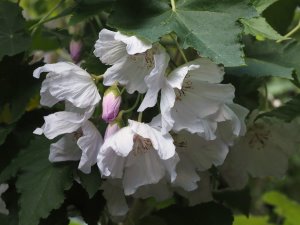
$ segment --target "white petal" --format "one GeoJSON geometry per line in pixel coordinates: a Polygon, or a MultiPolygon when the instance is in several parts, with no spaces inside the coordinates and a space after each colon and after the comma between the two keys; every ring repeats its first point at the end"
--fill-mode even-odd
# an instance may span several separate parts
{"type": "Polygon", "coordinates": [[[177,172],[177,176],[175,180],[172,184],[175,187],[180,187],[187,191],[191,191],[196,189],[198,187],[197,183],[200,179],[200,178],[196,172],[194,165],[191,162],[190,164],[190,159],[188,158],[183,154],[180,158],[180,161],[177,166],[176,170],[177,172]]]}
{"type": "Polygon", "coordinates": [[[135,91],[137,91],[140,93],[145,93],[147,89],[146,84],[144,80],[145,76],[149,75],[152,69],[153,68],[148,66],[144,55],[140,54],[141,55],[136,55],[122,59],[111,67],[107,69],[103,76],[104,76],[103,84],[107,86],[111,86],[116,82],[120,83],[121,85],[125,85],[127,92],[131,94],[135,91]]]}
{"type": "Polygon", "coordinates": [[[62,112],[57,112],[44,117],[45,122],[43,126],[39,128],[34,131],[36,134],[41,134],[41,130],[42,128],[44,134],[48,139],[52,139],[62,134],[71,133],[76,131],[80,128],[82,123],[86,120],[85,116],[80,114],[71,112],[61,111],[62,112]]]}
{"type": "Polygon", "coordinates": [[[116,63],[123,58],[127,56],[126,48],[126,44],[120,41],[115,39],[115,35],[118,33],[105,29],[102,29],[99,34],[99,38],[97,41],[96,40],[94,53],[96,57],[99,57],[102,62],[109,65],[112,65],[116,63]]]}
{"type": "Polygon", "coordinates": [[[76,140],[73,134],[66,134],[57,142],[50,145],[50,149],[49,160],[51,162],[72,161],[76,161],[80,159],[81,155],[81,151],[80,150],[76,144],[76,140]]]}
{"type": "Polygon", "coordinates": [[[164,160],[168,159],[174,156],[175,152],[175,147],[173,143],[173,139],[171,135],[168,133],[164,135],[158,130],[149,126],[149,125],[131,120],[129,120],[128,123],[133,132],[143,137],[144,138],[148,138],[152,141],[153,148],[157,150],[160,158],[164,160]]]}
{"type": "Polygon", "coordinates": [[[175,103],[175,100],[176,96],[174,91],[172,87],[168,84],[166,84],[164,88],[161,91],[161,99],[160,103],[161,115],[162,133],[165,134],[169,132],[172,128],[175,122],[171,114],[171,110],[173,107],[175,103]]]}
{"type": "Polygon", "coordinates": [[[125,158],[122,157],[116,154],[112,148],[108,148],[104,149],[100,149],[100,151],[97,157],[97,164],[100,171],[103,176],[115,178],[122,178],[123,176],[123,171],[125,162],[125,158]]]}
{"type": "Polygon", "coordinates": [[[176,190],[177,193],[187,198],[189,202],[189,205],[192,206],[198,205],[202,203],[213,201],[212,188],[212,186],[210,180],[210,176],[209,172],[202,172],[204,173],[200,173],[201,180],[198,183],[198,188],[192,191],[190,191],[176,190]]]}
{"type": "Polygon", "coordinates": [[[166,82],[165,73],[168,66],[169,58],[170,60],[169,56],[163,48],[159,46],[157,50],[157,53],[154,54],[154,58],[155,66],[151,72],[150,74],[145,77],[145,82],[148,88],[147,92],[138,110],[140,112],[144,111],[147,107],[152,107],[156,104],[157,100],[158,93],[165,83],[166,82]]]}
{"type": "Polygon", "coordinates": [[[141,186],[149,184],[154,184],[159,182],[165,174],[165,170],[157,153],[154,149],[152,151],[150,148],[147,152],[135,155],[134,153],[128,155],[125,167],[123,182],[124,190],[125,195],[129,195],[134,194],[137,189],[141,186]]]}
{"type": "Polygon", "coordinates": [[[133,145],[133,138],[134,134],[129,127],[124,127],[114,134],[107,139],[105,141],[101,148],[101,151],[106,151],[106,149],[111,148],[112,150],[113,148],[116,153],[117,154],[123,157],[125,157],[129,154],[132,149],[133,145]]]}
{"type": "Polygon", "coordinates": [[[118,180],[106,180],[108,181],[104,181],[101,187],[103,191],[103,195],[107,202],[107,206],[110,214],[113,216],[122,216],[126,215],[129,209],[125,198],[121,184],[122,183],[118,180]]]}
{"type": "Polygon", "coordinates": [[[79,165],[79,169],[83,172],[86,173],[90,173],[91,169],[91,168],[97,161],[97,156],[101,146],[102,146],[103,142],[103,140],[99,132],[95,126],[89,121],[86,121],[81,128],[82,130],[83,135],[78,139],[77,143],[81,150],[82,150],[82,154],[79,165]]]}
{"type": "Polygon", "coordinates": [[[177,68],[171,72],[168,76],[167,81],[171,86],[171,87],[181,89],[184,79],[189,72],[195,70],[196,70],[201,66],[197,65],[194,65],[190,63],[188,65],[186,64],[177,68]]]}
{"type": "Polygon", "coordinates": [[[162,179],[162,180],[155,184],[151,184],[142,186],[135,192],[134,197],[135,198],[139,198],[146,199],[152,197],[153,197],[158,201],[163,201],[172,197],[172,193],[173,194],[170,188],[165,179],[162,179]]]}
{"type": "Polygon", "coordinates": [[[40,72],[49,72],[46,77],[42,84],[41,93],[41,104],[47,106],[51,107],[56,103],[60,101],[66,100],[70,102],[77,107],[81,108],[85,108],[96,105],[101,99],[96,86],[93,81],[91,77],[87,72],[76,65],[71,63],[65,63],[62,62],[54,64],[47,64],[39,68],[34,71],[34,76],[39,77],[40,72]]]}
{"type": "Polygon", "coordinates": [[[134,55],[138,53],[142,53],[152,48],[152,44],[149,42],[139,39],[135,36],[129,36],[122,34],[119,32],[118,31],[115,35],[115,40],[120,41],[126,44],[126,49],[128,54],[130,55],[134,55]]]}
{"type": "Polygon", "coordinates": [[[187,65],[201,65],[197,68],[189,71],[188,75],[199,81],[203,82],[214,83],[220,83],[223,79],[224,72],[224,68],[214,63],[210,60],[206,58],[199,58],[195,60],[188,63],[187,65]]]}

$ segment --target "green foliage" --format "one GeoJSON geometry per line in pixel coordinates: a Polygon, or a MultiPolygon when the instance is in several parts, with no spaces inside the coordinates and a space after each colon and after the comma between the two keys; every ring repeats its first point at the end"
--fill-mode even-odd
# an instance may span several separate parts
{"type": "Polygon", "coordinates": [[[255,17],[257,18],[246,19],[242,19],[240,20],[244,26],[244,30],[245,34],[250,34],[256,36],[273,40],[283,39],[283,37],[276,31],[266,22],[265,18],[261,17],[255,17]]]}
{"type": "Polygon", "coordinates": [[[264,194],[263,199],[264,202],[275,207],[275,213],[280,216],[284,218],[284,225],[298,225],[300,220],[300,213],[299,215],[300,209],[300,204],[286,197],[285,195],[275,191],[274,191],[264,194]]]}
{"type": "Polygon", "coordinates": [[[0,60],[6,55],[11,56],[26,50],[29,46],[31,40],[25,28],[26,24],[21,12],[21,8],[15,4],[7,1],[0,1],[0,60]]]}
{"type": "Polygon", "coordinates": [[[270,217],[266,216],[252,216],[248,217],[244,216],[235,216],[233,225],[274,225],[268,222],[270,217]]]}
{"type": "Polygon", "coordinates": [[[276,117],[285,121],[289,122],[300,115],[300,94],[298,94],[298,95],[292,98],[293,99],[289,101],[282,106],[279,107],[272,110],[272,111],[264,113],[259,115],[259,117],[265,117],[263,116],[272,117],[276,117]]]}
{"type": "Polygon", "coordinates": [[[122,0],[117,2],[116,6],[109,20],[109,25],[122,31],[127,33],[136,35],[146,39],[152,42],[158,41],[163,35],[175,32],[178,37],[183,48],[193,47],[199,52],[201,56],[212,58],[217,63],[222,63],[227,66],[236,66],[244,64],[242,46],[239,42],[238,38],[242,31],[240,26],[236,23],[239,18],[250,18],[257,15],[254,9],[246,3],[248,1],[236,1],[228,0],[219,2],[206,0],[197,1],[193,0],[187,1],[178,1],[176,7],[176,11],[173,11],[167,2],[154,0],[148,1],[122,0]]]}
{"type": "Polygon", "coordinates": [[[89,198],[92,198],[97,192],[100,188],[101,182],[101,176],[98,168],[97,167],[93,167],[91,173],[89,174],[85,174],[79,171],[78,173],[79,179],[80,177],[81,184],[87,192],[89,196],[89,198]]]}
{"type": "Polygon", "coordinates": [[[268,62],[260,59],[250,58],[245,58],[246,66],[226,68],[226,72],[232,75],[242,76],[244,75],[248,75],[255,78],[255,77],[259,78],[260,77],[280,77],[289,79],[293,79],[293,68],[291,68],[279,65],[275,63],[268,62]]]}
{"type": "Polygon", "coordinates": [[[52,210],[60,207],[64,200],[64,191],[70,189],[73,182],[72,172],[73,170],[72,166],[68,165],[55,165],[49,162],[47,158],[49,151],[49,142],[42,138],[38,138],[31,142],[28,152],[32,156],[37,158],[34,160],[28,156],[32,162],[22,167],[22,174],[19,176],[16,184],[18,192],[21,194],[19,204],[21,209],[19,213],[20,225],[38,225],[40,218],[46,218],[52,210]]]}
{"type": "Polygon", "coordinates": [[[279,0],[253,0],[252,3],[255,7],[259,13],[261,13],[267,8],[271,5],[278,1],[279,0]]]}

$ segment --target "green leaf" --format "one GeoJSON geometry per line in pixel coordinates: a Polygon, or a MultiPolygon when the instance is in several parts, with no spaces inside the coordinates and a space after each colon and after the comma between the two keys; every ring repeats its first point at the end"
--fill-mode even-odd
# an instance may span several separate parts
{"type": "Polygon", "coordinates": [[[186,207],[174,206],[158,211],[157,215],[163,219],[168,223],[166,224],[179,225],[187,224],[190,225],[232,225],[233,217],[231,211],[222,205],[212,202],[208,202],[210,203],[206,203],[193,207],[186,207]]]}
{"type": "Polygon", "coordinates": [[[278,65],[289,68],[293,68],[297,71],[295,72],[300,75],[300,53],[299,55],[300,49],[300,43],[296,41],[288,41],[284,43],[277,43],[273,41],[251,41],[247,40],[245,50],[246,54],[249,58],[253,58],[278,65]]]}
{"type": "Polygon", "coordinates": [[[252,4],[253,4],[259,13],[261,13],[271,5],[278,1],[279,0],[253,0],[252,4]]]}
{"type": "Polygon", "coordinates": [[[274,225],[268,222],[270,217],[266,216],[248,216],[250,217],[242,216],[235,216],[233,225],[274,225]]]}
{"type": "Polygon", "coordinates": [[[284,223],[284,225],[298,225],[300,220],[300,213],[299,215],[300,209],[300,204],[288,198],[284,195],[278,192],[274,191],[266,193],[263,197],[263,201],[268,204],[275,206],[275,211],[278,215],[283,217],[285,218],[284,223]]]}
{"type": "Polygon", "coordinates": [[[257,16],[255,9],[248,4],[248,1],[232,0],[215,1],[207,0],[183,0],[177,1],[176,11],[172,10],[168,1],[148,0],[136,1],[138,0],[118,0],[113,12],[109,18],[109,25],[123,32],[139,36],[152,42],[156,42],[161,37],[172,32],[176,33],[183,48],[192,47],[199,51],[200,55],[205,57],[209,57],[217,63],[222,63],[227,66],[236,66],[244,64],[242,46],[239,41],[239,37],[242,31],[240,26],[236,23],[239,18],[249,18],[257,16]]]}
{"type": "Polygon", "coordinates": [[[263,17],[255,17],[257,18],[246,19],[242,19],[240,20],[241,22],[244,26],[244,30],[245,34],[250,34],[254,36],[257,36],[273,40],[279,40],[285,39],[280,34],[271,27],[263,17]]]}
{"type": "Polygon", "coordinates": [[[0,61],[3,56],[7,55],[11,56],[24,51],[28,49],[30,45],[30,36],[26,33],[25,26],[25,20],[22,16],[22,10],[17,4],[6,1],[0,1],[0,61]]]}
{"type": "Polygon", "coordinates": [[[100,188],[101,182],[101,176],[98,167],[93,167],[91,173],[89,174],[82,173],[81,171],[78,171],[78,175],[80,179],[81,183],[81,184],[83,187],[87,192],[89,196],[89,198],[92,198],[100,188]]]}
{"type": "Polygon", "coordinates": [[[2,145],[4,143],[7,136],[13,129],[14,127],[14,125],[11,125],[7,126],[1,126],[0,129],[0,145],[2,145]]]}
{"type": "Polygon", "coordinates": [[[300,116],[300,94],[298,94],[298,95],[292,98],[293,99],[289,101],[283,105],[277,108],[276,108],[269,112],[264,113],[259,115],[258,118],[263,117],[276,117],[285,121],[288,122],[292,121],[295,118],[299,116],[300,116]]]}
{"type": "Polygon", "coordinates": [[[33,152],[33,159],[38,155],[40,156],[34,160],[31,159],[31,163],[22,168],[23,173],[19,176],[16,184],[18,192],[22,195],[19,200],[20,209],[19,216],[20,221],[19,225],[38,225],[41,218],[46,218],[52,210],[60,207],[64,200],[64,191],[70,189],[72,185],[73,179],[72,175],[73,167],[65,164],[55,165],[48,161],[49,147],[49,142],[42,138],[38,138],[30,143],[31,154],[33,152]]]}
{"type": "Polygon", "coordinates": [[[230,67],[226,68],[226,73],[239,76],[246,75],[248,75],[252,77],[267,77],[271,76],[284,78],[289,79],[293,79],[293,68],[291,68],[268,62],[263,60],[252,58],[245,58],[246,66],[236,67],[230,67]]]}
{"type": "Polygon", "coordinates": [[[41,63],[37,63],[32,65],[28,65],[28,62],[24,62],[23,55],[24,54],[20,54],[12,57],[4,57],[2,61],[0,61],[0,75],[1,79],[0,86],[0,123],[11,124],[19,120],[26,110],[26,108],[31,98],[38,94],[40,87],[40,83],[41,81],[32,77],[33,71],[36,67],[41,66],[41,63]]]}
{"type": "MultiPolygon", "coordinates": [[[[266,19],[269,24],[277,31],[281,34],[284,35],[287,33],[292,21],[293,21],[295,9],[296,9],[298,4],[297,0],[281,0],[277,1],[268,7],[263,13],[263,15],[266,19]]],[[[272,1],[274,0],[269,0],[272,1]]]]}

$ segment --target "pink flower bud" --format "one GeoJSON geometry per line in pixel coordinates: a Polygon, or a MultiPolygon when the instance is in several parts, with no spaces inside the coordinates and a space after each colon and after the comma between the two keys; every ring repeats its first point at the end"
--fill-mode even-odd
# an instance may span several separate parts
{"type": "Polygon", "coordinates": [[[105,91],[102,103],[102,119],[106,121],[108,123],[114,121],[117,116],[119,112],[119,108],[121,103],[121,98],[120,93],[117,87],[115,86],[113,86],[111,87],[105,91]]]}
{"type": "Polygon", "coordinates": [[[76,41],[74,40],[75,39],[71,40],[69,48],[71,57],[74,62],[77,63],[80,61],[81,53],[83,44],[82,43],[80,40],[76,41]]]}
{"type": "Polygon", "coordinates": [[[105,132],[104,139],[105,140],[109,137],[116,133],[119,129],[120,131],[120,126],[118,122],[113,122],[115,123],[110,123],[107,127],[105,132]]]}

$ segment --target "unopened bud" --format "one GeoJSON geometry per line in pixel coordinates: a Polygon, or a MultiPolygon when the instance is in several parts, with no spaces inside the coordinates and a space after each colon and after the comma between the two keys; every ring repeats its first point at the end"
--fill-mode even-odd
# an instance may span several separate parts
{"type": "Polygon", "coordinates": [[[81,53],[83,45],[81,41],[79,40],[75,41],[74,39],[72,40],[71,40],[69,48],[71,57],[74,62],[77,63],[80,61],[81,53]]]}
{"type": "Polygon", "coordinates": [[[105,132],[104,139],[105,140],[109,137],[116,133],[116,132],[120,130],[121,127],[119,123],[117,122],[112,122],[114,123],[110,123],[107,127],[105,132]]]}
{"type": "Polygon", "coordinates": [[[102,119],[106,121],[108,123],[114,121],[117,116],[118,115],[121,102],[121,97],[120,92],[117,86],[115,85],[113,86],[112,86],[105,91],[102,103],[102,119]]]}

